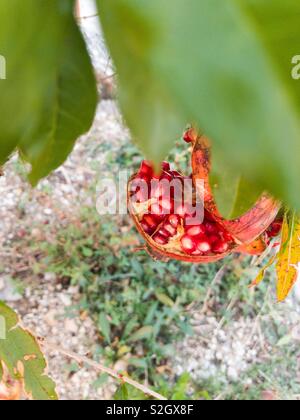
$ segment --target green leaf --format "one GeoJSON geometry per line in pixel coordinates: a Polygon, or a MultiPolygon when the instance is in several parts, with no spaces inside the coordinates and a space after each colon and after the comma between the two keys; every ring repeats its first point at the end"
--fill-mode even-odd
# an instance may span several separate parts
{"type": "Polygon", "coordinates": [[[58,398],[55,390],[55,384],[46,374],[47,365],[44,357],[36,340],[31,333],[22,328],[18,323],[18,317],[15,312],[2,302],[0,300],[0,315],[5,321],[5,339],[0,339],[0,361],[4,363],[8,369],[11,376],[16,379],[22,379],[24,382],[24,388],[28,396],[36,400],[55,400],[58,398]]]}
{"type": "Polygon", "coordinates": [[[149,338],[153,335],[154,329],[152,326],[146,326],[141,328],[132,335],[129,339],[130,342],[134,342],[149,338]]]}
{"type": "MultiPolygon", "coordinates": [[[[61,165],[66,159],[73,148],[75,142],[80,135],[88,131],[93,121],[97,102],[96,84],[90,60],[80,31],[73,17],[73,10],[71,6],[69,12],[61,23],[63,27],[59,46],[56,51],[55,62],[51,73],[47,76],[51,78],[48,88],[47,94],[43,99],[43,105],[41,109],[38,122],[33,131],[21,141],[20,148],[25,157],[32,165],[32,171],[29,178],[33,186],[42,178],[61,165]]],[[[52,44],[52,39],[48,39],[48,43],[52,44]]]]}
{"type": "Polygon", "coordinates": [[[36,0],[12,0],[6,4],[0,3],[0,19],[1,29],[0,36],[1,54],[5,57],[7,65],[7,80],[1,80],[0,112],[1,116],[0,145],[0,165],[5,161],[18,145],[22,154],[32,165],[32,172],[30,179],[33,184],[63,162],[71,150],[74,142],[79,135],[87,131],[92,121],[97,101],[95,82],[89,58],[82,37],[73,17],[74,0],[43,0],[43,6],[38,8],[36,0]]]}
{"type": "Polygon", "coordinates": [[[87,247],[83,247],[82,250],[82,252],[83,256],[89,258],[93,256],[93,250],[87,247]]]}
{"type": "Polygon", "coordinates": [[[99,325],[101,332],[103,335],[106,341],[109,343],[111,342],[110,336],[111,330],[110,324],[107,317],[105,313],[100,313],[99,318],[99,325]]]}
{"type": "Polygon", "coordinates": [[[161,293],[156,293],[156,295],[155,295],[158,300],[166,306],[168,306],[172,308],[174,305],[174,301],[165,294],[161,293]]]}
{"type": "Polygon", "coordinates": [[[144,2],[128,1],[116,1],[116,2],[97,0],[100,8],[102,21],[106,37],[118,71],[119,81],[119,99],[126,121],[134,136],[134,141],[149,158],[158,163],[163,159],[181,134],[186,124],[186,120],[181,114],[172,94],[160,76],[155,62],[150,62],[149,52],[160,39],[154,19],[149,18],[143,10],[144,2]]]}
{"type": "Polygon", "coordinates": [[[256,191],[267,190],[300,209],[300,196],[298,192],[298,183],[300,176],[300,84],[291,78],[292,56],[298,53],[300,34],[300,2],[296,0],[227,0],[190,0],[186,2],[179,0],[98,0],[104,31],[118,72],[121,91],[121,106],[134,135],[143,142],[142,146],[150,158],[160,158],[172,144],[165,138],[171,139],[178,129],[175,123],[171,125],[169,115],[173,115],[181,126],[182,120],[196,122],[213,141],[213,146],[222,156],[226,165],[233,168],[253,185],[256,191]],[[159,139],[153,134],[159,124],[159,139]],[[155,114],[154,109],[159,109],[160,115],[155,114]]]}
{"type": "Polygon", "coordinates": [[[189,399],[188,394],[189,388],[191,381],[190,375],[187,373],[183,373],[179,378],[175,386],[174,387],[172,395],[171,400],[185,400],[189,399]]]}
{"type": "Polygon", "coordinates": [[[126,384],[124,383],[119,387],[114,396],[114,400],[122,401],[124,400],[128,400],[129,398],[129,394],[128,389],[126,384]]]}
{"type": "Polygon", "coordinates": [[[225,219],[234,219],[246,213],[256,202],[262,193],[264,191],[256,190],[258,189],[245,179],[245,177],[235,171],[230,165],[226,165],[221,157],[213,153],[212,168],[210,179],[211,186],[220,212],[225,219]]]}
{"type": "Polygon", "coordinates": [[[50,80],[48,71],[53,68],[53,61],[56,54],[56,48],[59,44],[61,28],[58,22],[63,21],[66,14],[65,7],[60,10],[52,6],[58,1],[45,0],[42,7],[37,7],[35,0],[24,1],[20,0],[12,0],[8,3],[0,2],[0,16],[1,30],[0,35],[1,55],[5,58],[7,79],[0,81],[1,88],[0,103],[1,126],[0,135],[0,165],[6,160],[16,147],[24,133],[30,131],[34,125],[38,121],[39,111],[50,80]],[[49,39],[53,40],[46,53],[45,46],[49,39]]]}

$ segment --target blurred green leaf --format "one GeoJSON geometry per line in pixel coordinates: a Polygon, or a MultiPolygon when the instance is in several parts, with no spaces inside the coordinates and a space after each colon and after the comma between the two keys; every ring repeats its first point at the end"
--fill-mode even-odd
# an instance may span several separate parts
{"type": "Polygon", "coordinates": [[[1,116],[0,145],[0,166],[18,146],[22,156],[32,164],[30,179],[33,184],[64,162],[79,135],[87,131],[92,123],[97,102],[96,84],[91,65],[82,36],[73,16],[74,0],[43,0],[43,7],[37,7],[36,0],[13,0],[0,6],[1,26],[0,40],[1,52],[7,61],[7,79],[1,82],[0,112],[1,116]]]}
{"type": "Polygon", "coordinates": [[[150,61],[149,53],[159,40],[159,34],[156,22],[143,12],[144,2],[128,1],[118,1],[114,2],[98,0],[99,7],[106,37],[108,42],[118,70],[119,84],[119,98],[126,121],[133,133],[135,142],[150,159],[156,162],[162,161],[176,140],[181,134],[186,123],[185,119],[179,111],[178,105],[160,75],[155,63],[150,61]]]}
{"type": "Polygon", "coordinates": [[[139,368],[146,369],[147,367],[147,361],[145,359],[137,358],[130,358],[128,361],[129,365],[139,368]]]}
{"type": "Polygon", "coordinates": [[[156,293],[155,295],[158,300],[166,306],[168,306],[172,308],[174,305],[174,304],[173,300],[166,295],[167,294],[161,293],[156,293]]]}
{"type": "Polygon", "coordinates": [[[188,398],[188,389],[190,385],[191,379],[189,373],[185,373],[181,375],[176,384],[174,387],[173,392],[171,399],[172,400],[187,400],[188,398]]]}
{"type": "Polygon", "coordinates": [[[223,217],[227,219],[234,219],[246,213],[256,202],[263,192],[264,191],[259,190],[249,182],[239,173],[234,170],[231,166],[226,164],[222,158],[213,153],[213,160],[212,171],[210,177],[210,182],[218,208],[223,217]]]}
{"type": "Polygon", "coordinates": [[[111,342],[110,335],[111,329],[110,324],[107,317],[105,313],[100,313],[99,316],[99,326],[100,330],[104,337],[107,342],[109,343],[111,342]]]}
{"type": "Polygon", "coordinates": [[[129,341],[134,342],[142,340],[148,338],[153,334],[154,330],[152,326],[146,326],[141,328],[137,331],[130,337],[129,336],[129,341]]]}
{"type": "Polygon", "coordinates": [[[88,257],[89,258],[93,256],[93,250],[87,247],[83,247],[82,249],[82,253],[84,257],[88,257]]]}
{"type": "Polygon", "coordinates": [[[128,389],[126,384],[124,383],[119,387],[114,396],[114,400],[121,401],[130,399],[129,398],[129,394],[128,389]]]}
{"type": "Polygon", "coordinates": [[[13,0],[0,3],[1,28],[0,35],[1,55],[5,56],[7,79],[0,81],[1,88],[0,105],[1,124],[0,137],[0,165],[4,162],[20,141],[23,135],[31,131],[39,119],[40,112],[55,66],[55,62],[65,20],[70,12],[71,3],[66,0],[62,0],[59,8],[59,0],[45,0],[42,7],[38,7],[35,0],[13,0]]]}
{"type": "MultiPolygon", "coordinates": [[[[56,51],[55,61],[48,84],[47,95],[44,96],[38,122],[33,131],[23,138],[19,147],[25,157],[32,165],[32,171],[29,178],[32,184],[36,184],[39,180],[61,165],[66,159],[72,150],[75,142],[80,135],[88,131],[93,121],[97,103],[97,95],[96,84],[90,60],[82,36],[73,16],[73,2],[69,2],[69,12],[61,22],[62,30],[60,43],[56,51]]],[[[50,37],[47,41],[46,50],[53,41],[50,37]]]]}
{"type": "Polygon", "coordinates": [[[196,122],[207,135],[212,138],[214,147],[222,156],[225,164],[241,174],[254,185],[256,191],[268,190],[300,209],[300,197],[298,193],[298,182],[300,175],[300,84],[291,78],[292,56],[298,52],[300,35],[300,2],[296,0],[281,1],[277,0],[227,0],[190,0],[186,2],[179,0],[114,0],[98,0],[104,32],[117,69],[120,83],[120,98],[121,106],[130,128],[149,158],[159,160],[170,147],[172,140],[184,122],[196,122]]]}

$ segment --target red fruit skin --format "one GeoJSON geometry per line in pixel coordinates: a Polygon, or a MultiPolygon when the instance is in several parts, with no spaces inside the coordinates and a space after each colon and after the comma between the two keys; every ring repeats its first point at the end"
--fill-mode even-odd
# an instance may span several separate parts
{"type": "Polygon", "coordinates": [[[264,236],[266,235],[262,235],[250,244],[245,244],[239,247],[238,247],[236,251],[243,254],[252,255],[260,255],[266,250],[268,243],[266,242],[264,236]]]}
{"type": "Polygon", "coordinates": [[[212,192],[209,180],[209,175],[211,168],[211,148],[210,141],[204,136],[198,136],[193,148],[192,157],[193,180],[196,186],[199,190],[200,196],[203,196],[203,181],[204,183],[204,200],[206,210],[213,215],[216,221],[241,244],[249,244],[265,232],[266,230],[275,219],[281,207],[281,203],[269,196],[264,194],[252,208],[246,213],[240,217],[234,220],[225,220],[219,212],[216,205],[212,192]],[[198,187],[197,180],[201,181],[198,187]]]}

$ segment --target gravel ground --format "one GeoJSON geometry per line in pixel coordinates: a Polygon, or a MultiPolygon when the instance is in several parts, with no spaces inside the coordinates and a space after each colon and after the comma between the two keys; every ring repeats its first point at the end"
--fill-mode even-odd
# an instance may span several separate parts
{"type": "MultiPolygon", "coordinates": [[[[24,255],[16,244],[28,233],[39,240],[44,234],[40,226],[46,225],[56,230],[61,226],[71,223],[83,206],[96,207],[96,199],[89,191],[90,187],[105,169],[106,151],[110,153],[128,139],[128,134],[124,127],[116,105],[113,101],[101,101],[92,130],[80,139],[66,163],[47,179],[42,181],[36,189],[32,189],[23,176],[24,169],[15,156],[6,166],[3,177],[0,178],[0,190],[2,197],[0,207],[1,230],[0,235],[0,298],[10,302],[21,315],[23,324],[39,336],[45,337],[58,347],[64,347],[81,355],[93,354],[97,340],[97,334],[92,321],[87,315],[74,312],[74,308],[79,298],[78,290],[72,287],[64,289],[61,284],[57,284],[55,274],[46,272],[40,280],[29,278],[25,272],[23,277],[25,290],[24,297],[16,291],[10,279],[16,272],[22,275],[23,268],[22,261],[31,255],[24,255]],[[13,258],[14,264],[8,264],[13,258]],[[99,149],[98,144],[104,146],[99,149]]],[[[77,372],[70,372],[70,363],[58,354],[49,353],[49,370],[56,383],[61,399],[73,400],[92,399],[108,399],[116,388],[110,383],[97,391],[93,385],[99,375],[84,367],[77,372]]]]}

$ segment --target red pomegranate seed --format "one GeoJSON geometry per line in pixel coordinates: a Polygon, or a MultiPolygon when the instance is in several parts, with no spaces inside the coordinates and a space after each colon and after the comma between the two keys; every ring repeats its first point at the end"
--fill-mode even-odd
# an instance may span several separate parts
{"type": "Polygon", "coordinates": [[[220,241],[220,237],[216,235],[211,235],[213,236],[209,236],[209,241],[211,245],[213,245],[218,242],[220,241]]]}
{"type": "Polygon", "coordinates": [[[133,194],[133,195],[132,199],[138,203],[143,203],[149,200],[149,192],[148,188],[142,188],[138,187],[136,191],[133,194]]]}
{"type": "Polygon", "coordinates": [[[200,251],[198,250],[197,250],[193,252],[192,255],[195,256],[200,256],[204,254],[200,251]]]}
{"type": "Polygon", "coordinates": [[[160,229],[159,229],[158,233],[162,236],[166,238],[169,238],[170,236],[169,232],[165,229],[165,227],[164,227],[160,229]]]}
{"type": "Polygon", "coordinates": [[[163,236],[159,233],[156,233],[153,237],[153,239],[157,244],[162,245],[166,245],[168,242],[168,238],[163,236]]]}
{"type": "Polygon", "coordinates": [[[186,253],[192,253],[195,251],[196,251],[197,244],[195,240],[187,235],[185,235],[181,238],[181,242],[182,248],[186,253]]]}
{"type": "Polygon", "coordinates": [[[218,234],[219,229],[218,228],[216,224],[211,222],[206,222],[205,221],[204,226],[206,233],[211,235],[214,234],[218,234]]]}
{"type": "Polygon", "coordinates": [[[171,174],[165,171],[163,171],[161,175],[160,180],[169,180],[167,181],[171,182],[173,178],[171,174]]]}
{"type": "Polygon", "coordinates": [[[151,197],[154,198],[159,198],[170,195],[170,187],[168,182],[169,181],[164,179],[162,180],[156,180],[151,182],[151,197]]]}
{"type": "Polygon", "coordinates": [[[160,205],[163,209],[165,214],[170,214],[172,212],[173,208],[173,204],[170,200],[166,199],[161,199],[159,202],[160,205]]]}
{"type": "Polygon", "coordinates": [[[170,164],[168,162],[164,161],[163,163],[162,161],[162,170],[168,172],[170,169],[170,164]]]}
{"type": "Polygon", "coordinates": [[[204,216],[205,220],[210,221],[215,223],[216,221],[214,217],[211,213],[206,210],[204,212],[204,216]]]}
{"type": "Polygon", "coordinates": [[[227,232],[224,230],[223,229],[220,233],[220,235],[223,239],[224,242],[231,242],[233,241],[233,237],[227,232]]]}
{"type": "Polygon", "coordinates": [[[203,225],[200,225],[196,226],[192,226],[186,229],[186,234],[190,236],[197,236],[201,235],[205,233],[205,229],[203,225]]]}
{"type": "Polygon", "coordinates": [[[146,214],[146,216],[145,214],[142,221],[147,224],[150,229],[155,230],[157,226],[157,222],[153,216],[151,215],[146,214]]]}
{"type": "Polygon", "coordinates": [[[170,215],[168,218],[169,223],[175,228],[177,228],[179,226],[180,220],[179,216],[177,215],[170,215]]]}
{"type": "Polygon", "coordinates": [[[211,246],[208,240],[209,239],[203,239],[199,241],[197,245],[197,250],[203,253],[207,253],[211,251],[211,246]]]}
{"type": "Polygon", "coordinates": [[[179,172],[175,170],[173,171],[169,171],[169,172],[172,176],[174,178],[178,178],[182,179],[184,178],[182,174],[179,172]]]}
{"type": "Polygon", "coordinates": [[[150,181],[151,177],[146,174],[139,174],[135,179],[133,182],[133,188],[140,188],[140,189],[144,187],[150,183],[150,181]]]}
{"type": "Polygon", "coordinates": [[[164,230],[168,232],[169,234],[169,236],[175,236],[177,232],[177,229],[169,223],[166,223],[164,226],[164,230]]]}
{"type": "Polygon", "coordinates": [[[227,252],[229,248],[229,244],[227,242],[219,241],[213,245],[213,252],[218,253],[223,253],[227,252]]]}
{"type": "Polygon", "coordinates": [[[282,223],[278,222],[274,222],[270,227],[267,233],[269,237],[275,237],[279,234],[282,227],[282,223]]]}
{"type": "Polygon", "coordinates": [[[152,163],[148,161],[143,161],[140,168],[139,173],[139,174],[149,176],[147,177],[152,177],[154,172],[152,163]]]}
{"type": "Polygon", "coordinates": [[[183,136],[183,140],[187,143],[189,143],[193,142],[193,139],[191,135],[192,131],[190,130],[189,130],[185,132],[183,136]]]}
{"type": "Polygon", "coordinates": [[[149,208],[149,212],[152,216],[159,217],[163,216],[164,212],[162,207],[157,203],[153,203],[149,208]]]}
{"type": "Polygon", "coordinates": [[[144,221],[142,221],[141,224],[141,226],[143,230],[146,234],[151,235],[154,231],[156,229],[151,229],[148,224],[144,221]]]}
{"type": "Polygon", "coordinates": [[[175,213],[181,217],[188,218],[189,218],[193,217],[194,213],[194,209],[191,207],[193,206],[186,203],[184,204],[180,204],[175,206],[175,213]]]}

